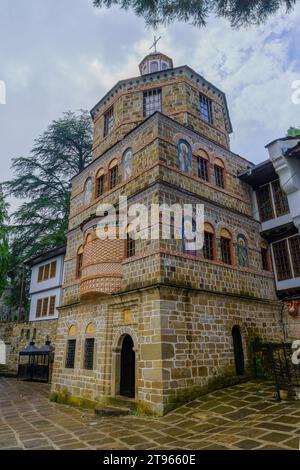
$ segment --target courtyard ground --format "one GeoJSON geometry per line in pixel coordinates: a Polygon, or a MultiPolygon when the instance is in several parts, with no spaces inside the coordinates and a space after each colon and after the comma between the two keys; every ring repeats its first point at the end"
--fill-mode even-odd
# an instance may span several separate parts
{"type": "Polygon", "coordinates": [[[48,401],[49,385],[38,383],[21,382],[13,378],[0,377],[0,449],[105,449],[109,450],[134,449],[189,449],[223,450],[260,449],[299,449],[300,429],[300,402],[277,402],[274,398],[274,389],[271,383],[252,381],[211,393],[183,406],[161,418],[153,418],[133,416],[104,417],[96,416],[92,410],[84,410],[54,403],[48,401]]]}

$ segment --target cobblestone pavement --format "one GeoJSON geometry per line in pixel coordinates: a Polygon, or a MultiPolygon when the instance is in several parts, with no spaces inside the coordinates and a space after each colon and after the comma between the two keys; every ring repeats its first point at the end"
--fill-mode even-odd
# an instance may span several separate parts
{"type": "Polygon", "coordinates": [[[13,378],[0,377],[0,449],[106,449],[110,450],[125,449],[204,449],[208,450],[227,449],[235,450],[248,449],[299,449],[300,427],[300,402],[277,402],[274,398],[274,390],[271,384],[253,381],[217,391],[202,397],[176,410],[162,418],[149,418],[133,416],[105,417],[96,416],[92,410],[85,410],[48,402],[49,386],[44,384],[21,382],[13,378]]]}

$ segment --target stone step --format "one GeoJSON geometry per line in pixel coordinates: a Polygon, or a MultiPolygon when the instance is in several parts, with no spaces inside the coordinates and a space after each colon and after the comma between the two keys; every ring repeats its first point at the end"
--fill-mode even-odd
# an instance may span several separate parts
{"type": "Polygon", "coordinates": [[[115,397],[110,397],[107,404],[103,404],[103,406],[97,407],[95,410],[95,414],[102,416],[123,416],[127,415],[132,414],[132,412],[136,410],[136,404],[135,400],[126,397],[120,396],[115,397]]]}
{"type": "Polygon", "coordinates": [[[137,406],[136,402],[134,399],[119,395],[120,396],[110,397],[109,400],[109,406],[112,405],[113,407],[117,407],[129,409],[132,411],[136,410],[136,406],[137,406]]]}
{"type": "Polygon", "coordinates": [[[102,417],[106,417],[123,416],[127,416],[131,414],[131,410],[126,408],[108,406],[104,405],[103,407],[99,407],[94,410],[96,415],[102,417]]]}

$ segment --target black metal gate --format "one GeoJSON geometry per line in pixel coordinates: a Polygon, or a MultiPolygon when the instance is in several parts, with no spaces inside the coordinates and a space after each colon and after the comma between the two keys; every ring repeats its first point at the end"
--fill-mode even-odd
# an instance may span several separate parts
{"type": "Polygon", "coordinates": [[[18,376],[19,379],[28,380],[33,380],[46,382],[50,382],[51,378],[54,355],[49,340],[41,348],[37,348],[32,341],[27,347],[20,351],[19,355],[18,376]]]}
{"type": "Polygon", "coordinates": [[[292,358],[294,351],[291,343],[259,343],[252,345],[252,349],[254,358],[254,364],[255,374],[257,378],[273,379],[275,384],[278,399],[300,399],[300,366],[293,363],[292,358]]]}

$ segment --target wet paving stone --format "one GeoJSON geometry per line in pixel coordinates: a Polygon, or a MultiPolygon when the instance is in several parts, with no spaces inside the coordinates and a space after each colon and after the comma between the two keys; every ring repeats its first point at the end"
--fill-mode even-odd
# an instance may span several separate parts
{"type": "Polygon", "coordinates": [[[125,416],[95,416],[92,410],[86,410],[53,403],[48,400],[50,386],[43,384],[20,382],[13,378],[0,377],[0,449],[14,449],[18,450],[37,449],[46,450],[55,449],[76,450],[99,449],[110,450],[175,449],[236,450],[265,450],[298,449],[300,434],[300,402],[278,402],[274,400],[274,387],[266,382],[252,381],[211,393],[181,407],[162,418],[142,417],[133,415],[125,416]]]}
{"type": "Polygon", "coordinates": [[[298,436],[297,438],[293,438],[283,442],[283,445],[289,447],[287,448],[291,448],[295,450],[300,450],[300,440],[298,436]]]}
{"type": "Polygon", "coordinates": [[[277,443],[279,443],[286,440],[288,436],[288,435],[282,433],[278,433],[274,432],[273,433],[267,434],[264,435],[264,440],[267,441],[277,443]]]}
{"type": "Polygon", "coordinates": [[[251,450],[256,449],[256,448],[261,446],[261,444],[256,441],[250,439],[246,439],[242,441],[241,441],[236,444],[236,446],[244,450],[251,450]]]}

